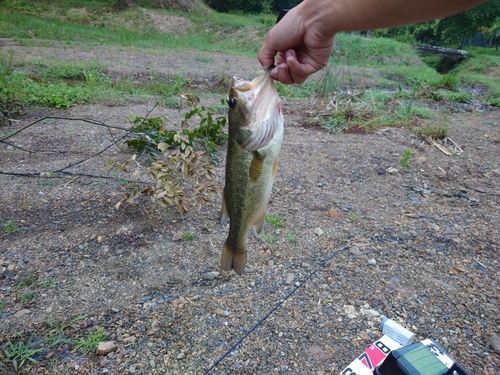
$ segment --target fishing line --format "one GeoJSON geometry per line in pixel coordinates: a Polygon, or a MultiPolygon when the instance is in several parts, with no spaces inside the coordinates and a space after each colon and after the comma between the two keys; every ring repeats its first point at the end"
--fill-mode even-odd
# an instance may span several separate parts
{"type": "Polygon", "coordinates": [[[313,271],[297,286],[284,298],[262,318],[234,344],[218,359],[216,360],[214,364],[203,373],[203,375],[207,375],[229,355],[233,351],[257,328],[271,315],[281,306],[285,303],[288,298],[289,298],[309,280],[313,276],[322,268],[326,266],[329,261],[341,250],[345,248],[350,241],[338,248],[334,250],[332,255],[330,256],[324,261],[313,271]]]}

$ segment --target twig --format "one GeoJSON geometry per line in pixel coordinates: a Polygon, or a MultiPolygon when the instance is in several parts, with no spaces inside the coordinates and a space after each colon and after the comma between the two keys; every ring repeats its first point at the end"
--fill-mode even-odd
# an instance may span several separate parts
{"type": "Polygon", "coordinates": [[[486,266],[479,261],[475,258],[472,259],[475,261],[483,267],[483,268],[487,268],[487,266],[486,266]]]}
{"type": "Polygon", "coordinates": [[[431,137],[427,137],[428,142],[433,145],[437,148],[442,152],[448,156],[452,155],[451,154],[447,149],[442,146],[433,139],[431,137]]]}
{"type": "Polygon", "coordinates": [[[125,131],[130,133],[130,130],[125,128],[109,125],[97,120],[86,118],[73,118],[54,116],[45,116],[31,123],[26,125],[20,129],[10,134],[9,134],[2,138],[0,138],[0,142],[3,142],[8,139],[18,134],[28,128],[38,123],[48,119],[54,119],[74,121],[81,121],[104,127],[116,129],[125,131]]]}

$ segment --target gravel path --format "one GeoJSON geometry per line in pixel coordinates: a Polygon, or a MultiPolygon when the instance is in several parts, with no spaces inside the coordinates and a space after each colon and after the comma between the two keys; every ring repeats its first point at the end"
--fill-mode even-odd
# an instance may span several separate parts
{"type": "MultiPolygon", "coordinates": [[[[464,151],[461,156],[448,156],[403,129],[385,129],[373,134],[334,134],[306,125],[308,105],[298,101],[284,101],[286,132],[278,173],[268,213],[281,216],[287,224],[278,230],[266,223],[265,232],[274,235],[272,244],[252,235],[249,241],[248,272],[241,276],[218,269],[220,251],[228,230],[217,223],[220,198],[215,204],[179,217],[172,209],[150,214],[148,204],[113,209],[125,189],[116,182],[85,178],[53,181],[0,175],[0,224],[12,219],[19,229],[11,235],[0,232],[0,300],[5,303],[0,320],[0,347],[10,340],[26,340],[32,333],[37,344],[51,335],[47,331],[57,325],[60,337],[74,337],[102,326],[117,348],[107,355],[83,354],[64,342],[36,354],[39,364],[33,364],[31,373],[48,374],[53,367],[71,374],[201,374],[326,259],[332,259],[214,369],[214,374],[336,374],[381,334],[377,325],[386,315],[416,333],[416,340],[432,338],[450,352],[471,374],[500,374],[500,352],[491,344],[500,333],[499,294],[500,192],[499,111],[451,116],[450,136],[464,151]],[[405,172],[400,170],[400,158],[408,148],[416,149],[405,172]],[[195,235],[191,241],[173,241],[174,234],[189,231],[195,235]],[[40,281],[19,290],[19,282],[29,279],[29,270],[40,281]],[[22,292],[33,291],[32,299],[25,304],[22,292]],[[54,287],[42,283],[54,279],[54,287]],[[70,325],[65,330],[56,321],[70,325]]],[[[112,140],[108,132],[93,125],[56,120],[28,129],[16,144],[67,152],[27,154],[0,143],[0,171],[41,171],[70,163],[98,150],[112,140]]],[[[109,123],[127,127],[127,116],[146,113],[153,103],[131,102],[113,107],[98,105],[71,108],[60,115],[104,119],[109,123]]],[[[100,174],[108,156],[123,160],[131,154],[114,146],[100,158],[80,165],[74,172],[100,174]]],[[[158,107],[152,115],[178,116],[177,111],[158,107]]],[[[12,125],[16,129],[44,113],[39,113],[12,125]]],[[[216,173],[222,185],[224,154],[216,173]]],[[[16,373],[5,367],[5,374],[16,373]]]]}

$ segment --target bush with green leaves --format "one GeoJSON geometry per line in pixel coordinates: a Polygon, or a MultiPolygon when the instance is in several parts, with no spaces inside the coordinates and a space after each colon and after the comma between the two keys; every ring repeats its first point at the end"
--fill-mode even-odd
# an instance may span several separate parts
{"type": "MultiPolygon", "coordinates": [[[[207,152],[214,162],[218,164],[217,153],[218,155],[217,146],[223,144],[227,139],[227,135],[223,130],[226,124],[226,117],[222,116],[216,117],[212,111],[203,107],[197,107],[195,104],[192,109],[185,113],[184,118],[180,125],[180,129],[174,129],[166,130],[164,127],[167,119],[162,117],[157,117],[145,118],[137,116],[132,117],[132,121],[135,125],[132,129],[130,135],[133,138],[124,142],[131,147],[137,152],[139,160],[144,161],[147,165],[152,163],[163,154],[158,147],[162,143],[167,145],[169,149],[179,149],[182,145],[207,152]],[[200,120],[198,127],[191,127],[189,121],[194,117],[198,117],[200,120]]],[[[190,95],[193,104],[200,101],[195,95],[190,95]]]]}
{"type": "Polygon", "coordinates": [[[0,117],[0,126],[6,124],[12,119],[21,115],[22,107],[22,103],[20,99],[19,88],[23,77],[18,73],[14,72],[13,67],[13,52],[9,50],[9,55],[7,59],[0,54],[0,114],[4,115],[0,117]]]}
{"type": "Polygon", "coordinates": [[[150,197],[154,203],[152,212],[156,206],[165,207],[175,204],[178,213],[184,213],[193,205],[202,205],[214,200],[221,190],[216,182],[215,167],[218,162],[216,157],[218,153],[217,146],[227,141],[227,135],[223,130],[226,123],[226,117],[215,117],[212,111],[203,107],[196,107],[200,99],[194,95],[184,96],[193,108],[186,112],[179,129],[164,130],[165,119],[160,117],[152,118],[135,117],[132,121],[136,124],[131,133],[134,138],[126,141],[129,146],[133,147],[138,154],[123,162],[118,162],[109,158],[105,171],[115,170],[128,173],[130,165],[135,165],[134,177],[137,179],[147,173],[154,182],[144,187],[132,181],[125,186],[129,190],[114,207],[118,209],[123,202],[133,204],[141,196],[146,195],[150,197]],[[194,117],[198,117],[200,121],[197,127],[191,127],[189,121],[194,117]],[[147,168],[137,162],[136,157],[146,162],[147,168]],[[186,191],[190,191],[190,198],[187,197],[186,191]]]}

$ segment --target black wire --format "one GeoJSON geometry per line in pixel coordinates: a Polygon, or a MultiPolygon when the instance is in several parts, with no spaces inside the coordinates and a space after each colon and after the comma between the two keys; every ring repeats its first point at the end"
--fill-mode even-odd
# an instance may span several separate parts
{"type": "Polygon", "coordinates": [[[310,279],[314,275],[330,261],[336,255],[338,251],[342,250],[347,244],[347,243],[342,246],[336,249],[330,257],[328,258],[321,264],[311,273],[294,289],[272,309],[262,318],[234,344],[209,368],[202,375],[207,375],[241,343],[245,339],[258,327],[286,301],[290,297],[310,279]]]}

